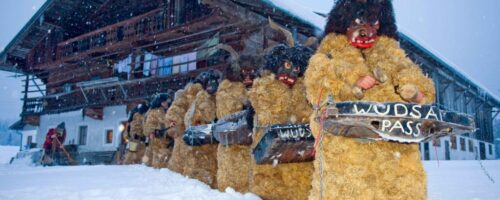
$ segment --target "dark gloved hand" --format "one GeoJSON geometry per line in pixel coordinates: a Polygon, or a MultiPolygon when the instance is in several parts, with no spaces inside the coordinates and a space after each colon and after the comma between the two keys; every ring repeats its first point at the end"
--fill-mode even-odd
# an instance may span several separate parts
{"type": "Polygon", "coordinates": [[[175,141],[172,139],[171,138],[167,144],[167,148],[173,148],[175,141]]]}
{"type": "Polygon", "coordinates": [[[160,138],[164,138],[168,129],[169,128],[165,128],[161,129],[156,129],[155,132],[155,137],[160,138]]]}

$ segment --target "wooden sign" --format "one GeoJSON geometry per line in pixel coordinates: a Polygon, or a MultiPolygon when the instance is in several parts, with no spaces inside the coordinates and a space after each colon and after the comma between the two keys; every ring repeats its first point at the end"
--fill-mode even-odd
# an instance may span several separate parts
{"type": "MultiPolygon", "coordinates": [[[[402,103],[351,102],[343,102],[327,107],[327,116],[324,120],[324,131],[331,134],[349,137],[367,139],[392,141],[406,143],[420,143],[428,140],[445,136],[469,133],[475,132],[475,123],[472,117],[465,114],[441,110],[434,106],[402,103]]],[[[321,121],[319,117],[315,120],[321,121]]]]}
{"type": "Polygon", "coordinates": [[[86,116],[96,120],[103,120],[103,114],[104,116],[103,108],[101,107],[87,107],[89,108],[84,108],[83,113],[86,116]]]}
{"type": "Polygon", "coordinates": [[[219,142],[213,137],[212,130],[212,124],[208,124],[206,125],[194,126],[190,127],[184,132],[183,136],[183,140],[187,145],[194,146],[200,146],[210,144],[216,144],[219,142]]]}
{"type": "Polygon", "coordinates": [[[220,144],[227,145],[235,144],[240,145],[252,145],[252,121],[253,119],[250,112],[247,110],[241,111],[225,117],[221,119],[214,125],[213,130],[214,137],[218,140],[220,144]]]}
{"type": "Polygon", "coordinates": [[[274,125],[268,128],[264,134],[264,136],[253,150],[253,154],[257,164],[276,164],[281,163],[304,162],[312,161],[314,158],[314,139],[308,124],[285,124],[283,125],[274,125]]]}

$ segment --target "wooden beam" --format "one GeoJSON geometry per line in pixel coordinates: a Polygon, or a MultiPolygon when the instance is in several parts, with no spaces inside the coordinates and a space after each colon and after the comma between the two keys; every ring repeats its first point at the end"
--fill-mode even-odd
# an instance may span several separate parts
{"type": "Polygon", "coordinates": [[[28,92],[27,92],[29,88],[28,85],[29,87],[29,75],[26,75],[25,84],[24,93],[24,97],[22,109],[22,112],[25,112],[27,108],[27,104],[28,92]]]}
{"type": "Polygon", "coordinates": [[[493,122],[500,113],[500,110],[495,110],[497,111],[492,111],[493,113],[492,121],[493,119],[493,122]]]}
{"type": "Polygon", "coordinates": [[[477,104],[475,108],[476,112],[478,111],[480,107],[484,105],[484,100],[482,103],[481,101],[478,105],[477,104]]]}
{"type": "Polygon", "coordinates": [[[50,29],[63,29],[62,27],[58,25],[53,22],[45,20],[44,19],[43,25],[46,26],[50,27],[50,29]]]}
{"type": "MultiPolygon", "coordinates": [[[[40,93],[46,91],[47,90],[29,90],[28,93],[40,93]]],[[[23,91],[22,93],[24,93],[23,91]]],[[[43,94],[44,93],[42,93],[42,94],[43,94]]]]}
{"type": "Polygon", "coordinates": [[[460,99],[463,94],[464,93],[459,92],[455,92],[455,96],[454,101],[455,103],[460,99]]]}
{"type": "Polygon", "coordinates": [[[101,89],[99,89],[103,98],[103,99],[107,99],[107,97],[102,87],[101,89]]]}
{"type": "Polygon", "coordinates": [[[85,99],[86,103],[89,103],[89,100],[86,94],[85,93],[85,92],[82,87],[79,87],[81,92],[83,95],[85,99]]]}
{"type": "Polygon", "coordinates": [[[128,99],[128,95],[123,86],[121,82],[119,82],[119,86],[122,93],[125,99],[128,99]]]}
{"type": "MultiPolygon", "coordinates": [[[[39,86],[34,79],[31,79],[33,84],[34,84],[42,96],[44,96],[44,93],[43,93],[41,88],[39,86]]],[[[43,91],[45,91],[44,89],[43,91]]]]}
{"type": "Polygon", "coordinates": [[[464,93],[465,89],[460,86],[460,85],[455,82],[456,86],[458,86],[457,89],[456,87],[454,93],[456,94],[454,95],[455,97],[454,101],[455,103],[461,98],[464,93]]]}
{"type": "Polygon", "coordinates": [[[30,125],[35,126],[39,126],[40,124],[40,116],[36,115],[27,115],[23,117],[23,122],[30,125]]]}
{"type": "Polygon", "coordinates": [[[103,120],[104,115],[103,108],[104,107],[86,107],[88,108],[84,108],[83,113],[84,111],[84,115],[93,119],[98,120],[103,120]]]}
{"type": "MultiPolygon", "coordinates": [[[[469,100],[465,102],[467,103],[464,105],[468,106],[470,102],[474,99],[472,96],[469,96],[469,100]]],[[[465,94],[469,93],[467,92],[467,90],[465,94]]]]}

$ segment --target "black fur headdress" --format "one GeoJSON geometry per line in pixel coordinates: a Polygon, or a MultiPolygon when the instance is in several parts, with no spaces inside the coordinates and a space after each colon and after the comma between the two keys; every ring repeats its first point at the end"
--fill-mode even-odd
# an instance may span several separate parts
{"type": "Polygon", "coordinates": [[[240,57],[239,55],[239,60],[238,67],[230,67],[226,69],[226,78],[230,81],[237,82],[242,81],[242,74],[241,69],[245,69],[247,70],[252,69],[257,70],[261,64],[261,60],[260,56],[245,55],[241,55],[240,57]]]}
{"type": "Polygon", "coordinates": [[[378,35],[392,37],[390,38],[398,39],[396,22],[394,12],[391,0],[337,0],[329,15],[325,30],[325,35],[331,33],[346,34],[347,29],[356,18],[360,18],[372,22],[378,20],[380,24],[380,28],[378,31],[378,35]]]}
{"type": "Polygon", "coordinates": [[[308,65],[309,58],[313,55],[314,51],[310,48],[305,46],[297,45],[293,47],[289,47],[285,45],[278,45],[272,49],[270,53],[265,56],[265,61],[262,70],[268,70],[273,73],[277,74],[280,67],[283,66],[285,61],[291,62],[295,66],[299,66],[300,70],[299,77],[301,77],[305,71],[308,65]]]}
{"type": "Polygon", "coordinates": [[[291,62],[292,65],[300,67],[299,77],[303,75],[308,65],[309,58],[313,55],[314,51],[310,46],[314,45],[316,43],[317,39],[313,37],[309,38],[305,45],[297,43],[291,32],[285,28],[276,23],[269,18],[269,23],[271,28],[278,31],[282,32],[286,36],[287,40],[287,44],[281,44],[276,46],[272,48],[270,52],[265,55],[263,67],[261,69],[260,76],[265,69],[275,74],[277,74],[279,70],[284,64],[285,61],[291,62]]]}
{"type": "Polygon", "coordinates": [[[198,83],[202,85],[205,89],[208,84],[210,80],[218,80],[219,84],[221,82],[223,78],[223,75],[220,71],[216,70],[209,70],[201,73],[195,78],[194,83],[198,83]]]}
{"type": "Polygon", "coordinates": [[[136,113],[145,114],[149,108],[146,104],[142,103],[138,105],[134,108],[133,108],[129,114],[128,118],[128,122],[132,122],[134,114],[136,113]]]}
{"type": "Polygon", "coordinates": [[[167,101],[169,106],[171,106],[170,105],[172,101],[172,96],[166,93],[162,93],[154,96],[150,106],[152,108],[150,109],[157,108],[161,107],[161,103],[167,101]]]}
{"type": "Polygon", "coordinates": [[[231,62],[230,67],[226,68],[225,73],[225,78],[233,82],[237,82],[242,81],[242,70],[249,70],[253,69],[256,70],[261,66],[262,60],[260,56],[252,55],[245,54],[241,55],[231,46],[227,44],[219,44],[212,48],[219,49],[228,52],[231,62]]]}

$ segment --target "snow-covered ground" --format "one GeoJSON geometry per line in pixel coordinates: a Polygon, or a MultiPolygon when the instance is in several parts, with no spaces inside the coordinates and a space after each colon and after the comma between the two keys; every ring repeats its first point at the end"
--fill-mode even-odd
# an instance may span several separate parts
{"type": "MultiPolygon", "coordinates": [[[[252,194],[241,194],[229,189],[224,193],[211,189],[206,185],[196,180],[190,179],[165,169],[155,170],[141,165],[125,166],[82,166],[60,167],[38,167],[26,166],[30,159],[25,157],[26,161],[20,160],[11,165],[5,164],[0,164],[0,199],[4,200],[33,199],[45,200],[50,199],[97,199],[107,200],[115,199],[119,200],[134,199],[203,200],[234,200],[253,200],[259,198],[252,194]]],[[[481,199],[488,200],[500,199],[500,184],[491,182],[485,174],[477,161],[440,161],[439,166],[436,161],[423,162],[428,175],[428,185],[429,199],[434,200],[477,200],[481,199]]],[[[500,179],[500,161],[483,161],[484,165],[492,177],[500,179]]]]}
{"type": "Polygon", "coordinates": [[[7,164],[10,162],[11,158],[16,156],[17,152],[19,152],[19,146],[0,146],[0,165],[3,164],[7,164]]]}
{"type": "Polygon", "coordinates": [[[467,161],[440,161],[438,166],[437,161],[428,161],[424,162],[424,166],[427,173],[428,183],[428,196],[430,200],[500,200],[500,160],[482,161],[482,163],[486,171],[496,183],[491,181],[482,169],[480,163],[474,160],[469,160],[467,161]]]}
{"type": "Polygon", "coordinates": [[[250,194],[243,195],[232,190],[228,190],[224,193],[210,189],[210,187],[196,180],[186,178],[176,173],[166,170],[155,170],[141,165],[129,166],[83,166],[61,167],[32,167],[16,165],[4,165],[0,167],[0,199],[5,200],[16,200],[23,199],[38,200],[54,200],[58,199],[71,200],[87,200],[85,199],[109,200],[113,199],[120,200],[135,200],[148,199],[155,200],[159,199],[172,200],[196,200],[200,199],[213,200],[255,200],[259,199],[257,196],[250,194]]]}

